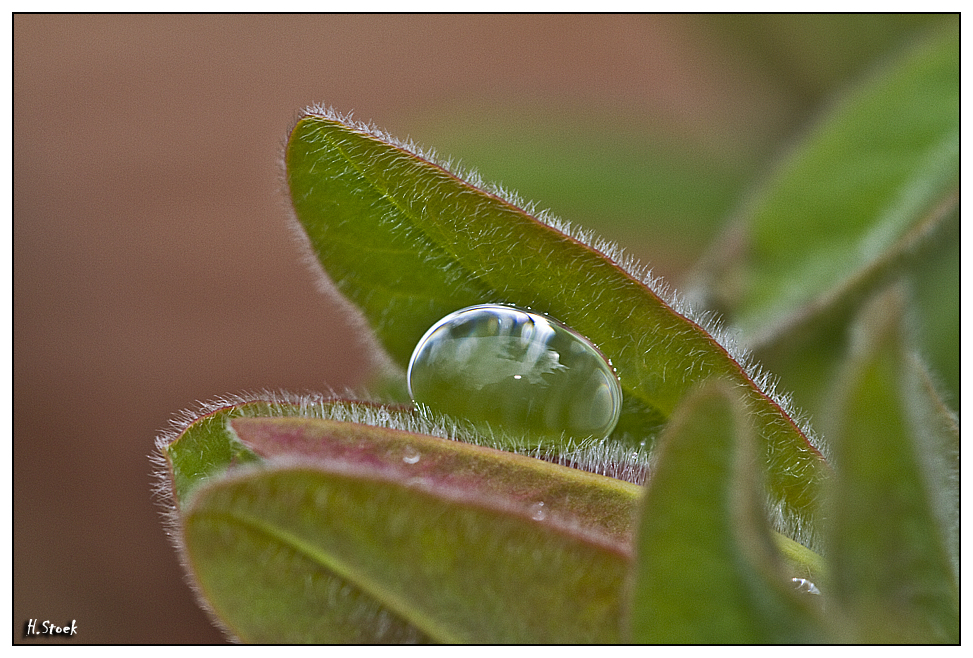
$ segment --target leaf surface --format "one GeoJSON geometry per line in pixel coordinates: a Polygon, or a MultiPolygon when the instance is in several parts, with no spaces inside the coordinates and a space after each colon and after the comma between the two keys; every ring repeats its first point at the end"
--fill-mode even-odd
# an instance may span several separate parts
{"type": "Polygon", "coordinates": [[[958,203],[959,139],[959,58],[958,23],[937,31],[886,66],[827,113],[799,147],[778,168],[744,211],[746,248],[713,280],[727,282],[722,297],[750,344],[755,346],[784,338],[786,330],[879,287],[902,266],[914,250],[952,218],[958,203]]]}
{"type": "Polygon", "coordinates": [[[479,303],[509,303],[549,314],[590,338],[613,363],[622,384],[626,403],[615,437],[633,443],[650,440],[692,385],[714,375],[737,382],[746,392],[759,423],[759,434],[775,456],[769,485],[784,514],[787,529],[809,524],[814,510],[816,485],[825,472],[821,455],[791,417],[781,409],[784,402],[755,384],[753,372],[734,359],[723,345],[693,320],[672,309],[656,286],[599,251],[549,225],[477,181],[468,182],[373,129],[324,110],[301,118],[291,135],[286,154],[288,178],[295,213],[307,235],[309,247],[339,291],[359,308],[394,362],[404,367],[419,339],[432,324],[455,309],[479,303]]]}
{"type": "Polygon", "coordinates": [[[803,643],[821,640],[821,628],[808,600],[816,595],[796,593],[790,578],[809,578],[820,583],[819,562],[809,560],[802,571],[794,571],[794,564],[786,567],[768,526],[758,474],[759,464],[752,435],[735,392],[722,381],[708,384],[686,401],[664,433],[656,468],[643,501],[636,550],[632,603],[628,622],[632,641],[657,644],[686,643],[803,643]]]}
{"type": "Polygon", "coordinates": [[[395,468],[403,479],[421,478],[432,487],[446,487],[461,490],[476,488],[479,492],[514,502],[539,516],[568,515],[580,527],[593,529],[619,543],[630,544],[634,517],[633,502],[642,491],[638,485],[556,465],[510,452],[394,429],[333,420],[290,417],[286,418],[238,418],[230,421],[232,429],[243,444],[263,458],[282,457],[305,457],[314,460],[339,459],[374,468],[395,468]]]}
{"type": "MultiPolygon", "coordinates": [[[[244,641],[267,642],[617,641],[623,578],[628,569],[641,486],[520,455],[402,429],[422,427],[408,410],[338,400],[308,400],[268,397],[208,410],[167,445],[170,473],[184,473],[176,494],[178,542],[204,604],[233,636],[244,641]],[[483,592],[487,598],[466,596],[463,611],[452,610],[459,589],[483,592]],[[425,570],[404,586],[402,576],[418,560],[425,570]],[[335,498],[342,512],[335,517],[317,504],[335,498]],[[516,563],[508,575],[491,584],[508,557],[516,563]],[[537,588],[540,599],[520,600],[522,587],[537,588]],[[476,528],[444,537],[441,526],[476,528]],[[402,553],[387,549],[414,541],[425,542],[402,553]],[[359,515],[370,509],[369,531],[363,534],[359,515]],[[568,603],[586,600],[587,591],[599,599],[589,607],[568,603]],[[468,562],[482,560],[482,572],[454,555],[458,550],[468,562]],[[410,598],[416,587],[429,595],[421,600],[410,598]],[[569,636],[557,635],[566,627],[575,629],[569,636]],[[453,557],[441,564],[443,550],[453,557]],[[529,617],[517,617],[535,605],[529,617]]],[[[792,540],[773,534],[793,573],[817,574],[819,558],[792,540]]]]}
{"type": "Polygon", "coordinates": [[[862,313],[852,356],[844,371],[832,430],[836,475],[829,487],[831,526],[829,549],[832,568],[830,587],[834,594],[837,624],[849,642],[959,642],[959,598],[949,543],[955,540],[958,492],[956,487],[953,431],[933,402],[914,359],[908,354],[902,328],[904,299],[901,289],[894,288],[875,299],[862,313]]]}
{"type": "MultiPolygon", "coordinates": [[[[355,631],[367,638],[379,617],[418,630],[413,637],[444,642],[617,642],[621,586],[629,560],[626,547],[567,513],[555,494],[543,501],[498,495],[492,485],[472,473],[447,476],[417,463],[406,463],[400,451],[376,462],[358,458],[270,459],[260,468],[242,468],[201,488],[183,514],[188,559],[204,596],[222,620],[242,639],[249,641],[282,641],[296,619],[306,619],[300,641],[339,642],[355,631]],[[353,602],[346,606],[318,606],[330,591],[353,602]]],[[[579,472],[507,453],[503,458],[524,460],[526,467],[548,471],[544,488],[555,487],[550,470],[575,479],[579,472]]],[[[409,437],[410,444],[421,443],[421,437],[409,437]]]]}
{"type": "MultiPolygon", "coordinates": [[[[165,464],[165,472],[160,474],[164,481],[162,485],[175,507],[181,506],[198,486],[209,479],[221,476],[232,466],[259,461],[258,455],[241,443],[230,430],[228,424],[231,418],[260,416],[271,417],[291,416],[312,417],[363,417],[377,405],[317,397],[304,397],[266,392],[258,396],[232,397],[204,405],[197,411],[183,411],[182,418],[175,422],[176,429],[158,440],[157,447],[165,464]]],[[[400,413],[401,409],[394,407],[385,407],[385,414],[390,415],[400,413]]]]}

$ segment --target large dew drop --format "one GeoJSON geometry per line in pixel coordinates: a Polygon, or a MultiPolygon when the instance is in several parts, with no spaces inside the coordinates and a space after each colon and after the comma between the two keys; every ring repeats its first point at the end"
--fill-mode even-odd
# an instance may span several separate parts
{"type": "Polygon", "coordinates": [[[461,309],[441,319],[426,332],[412,354],[407,374],[409,391],[414,400],[442,413],[490,426],[531,441],[564,436],[577,439],[606,437],[614,429],[621,411],[622,391],[614,371],[604,356],[588,339],[569,327],[549,317],[510,306],[487,304],[461,309]]]}

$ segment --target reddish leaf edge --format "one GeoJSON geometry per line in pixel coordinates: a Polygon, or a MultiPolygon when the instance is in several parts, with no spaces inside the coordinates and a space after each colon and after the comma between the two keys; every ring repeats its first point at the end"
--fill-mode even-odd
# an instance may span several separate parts
{"type": "Polygon", "coordinates": [[[207,402],[197,401],[196,408],[187,408],[177,413],[155,439],[155,450],[149,457],[155,467],[153,491],[164,507],[172,503],[171,483],[173,474],[165,452],[191,426],[208,417],[250,405],[260,406],[259,412],[247,415],[272,418],[289,417],[318,418],[350,422],[442,438],[539,459],[559,465],[640,485],[644,483],[650,469],[650,455],[645,449],[622,446],[608,439],[569,442],[567,450],[551,452],[547,446],[518,445],[514,437],[497,433],[487,433],[471,424],[434,413],[422,405],[385,403],[346,391],[342,393],[301,392],[263,390],[222,396],[207,402]]]}
{"type": "Polygon", "coordinates": [[[551,527],[568,534],[586,536],[592,533],[596,543],[610,542],[626,548],[631,545],[635,518],[634,505],[642,491],[638,485],[503,450],[395,429],[324,419],[250,417],[230,419],[229,425],[238,440],[270,464],[283,459],[293,460],[294,464],[311,467],[316,464],[326,471],[337,469],[398,483],[458,503],[462,502],[535,521],[542,520],[551,527]]]}
{"type": "Polygon", "coordinates": [[[148,456],[152,465],[152,494],[160,509],[164,531],[179,556],[185,554],[179,537],[180,503],[175,493],[173,466],[168,456],[168,450],[192,425],[221,413],[242,412],[241,407],[255,407],[249,416],[274,418],[291,417],[331,419],[406,431],[494,449],[550,462],[557,465],[640,485],[645,481],[650,469],[650,455],[643,449],[634,450],[606,439],[574,443],[565,451],[555,453],[547,452],[544,446],[523,447],[519,449],[507,438],[486,435],[471,426],[443,416],[437,416],[424,407],[405,404],[386,404],[346,391],[342,394],[313,392],[294,393],[283,391],[264,390],[221,396],[207,402],[197,401],[196,406],[184,409],[173,416],[168,427],[161,431],[155,441],[155,450],[148,456]]]}
{"type": "MultiPolygon", "coordinates": [[[[196,406],[177,412],[155,440],[155,450],[149,457],[153,467],[152,495],[161,510],[163,530],[182,568],[184,581],[209,620],[232,642],[241,641],[233,629],[225,623],[209,602],[196,580],[182,531],[182,510],[186,501],[179,501],[175,489],[175,476],[168,449],[193,426],[221,414],[227,414],[227,432],[233,436],[230,424],[234,418],[301,418],[339,420],[427,435],[432,440],[446,439],[479,448],[491,448],[517,459],[544,458],[545,466],[572,468],[592,475],[606,459],[618,458],[618,462],[608,462],[608,466],[624,462],[625,467],[596,474],[622,481],[617,484],[641,484],[648,469],[648,456],[643,452],[634,452],[604,440],[579,446],[574,450],[556,455],[543,454],[541,446],[525,449],[522,454],[511,450],[509,440],[502,441],[478,433],[471,427],[444,417],[436,418],[426,410],[412,405],[392,405],[355,397],[349,390],[343,395],[313,392],[301,393],[264,390],[222,396],[207,402],[197,401],[196,406]]],[[[591,532],[568,516],[560,523],[567,534],[625,555],[630,541],[622,543],[610,533],[591,532]]],[[[212,479],[216,481],[279,463],[310,465],[318,463],[318,459],[303,459],[285,456],[266,460],[261,465],[239,465],[222,471],[212,479]]],[[[190,497],[207,484],[204,479],[190,497]]]]}
{"type": "Polygon", "coordinates": [[[174,476],[171,462],[167,454],[168,448],[193,425],[221,413],[239,411],[244,407],[255,407],[246,417],[242,412],[228,417],[227,431],[233,435],[231,424],[234,418],[315,418],[342,421],[407,432],[411,435],[424,435],[432,439],[446,439],[522,457],[542,460],[551,464],[642,486],[651,472],[651,457],[645,450],[634,450],[605,439],[575,444],[571,450],[559,453],[544,453],[544,446],[534,446],[521,450],[511,449],[509,439],[500,440],[480,433],[470,425],[459,423],[447,417],[432,415],[426,408],[409,405],[393,405],[355,397],[349,390],[343,395],[312,392],[304,393],[264,390],[223,396],[208,402],[197,401],[197,407],[182,410],[170,420],[169,427],[160,432],[155,442],[155,451],[148,456],[154,467],[152,493],[160,507],[165,533],[180,556],[184,553],[179,537],[180,505],[173,488],[174,476]]]}
{"type": "MultiPolygon", "coordinates": [[[[350,402],[351,392],[346,392],[347,400],[334,393],[328,395],[313,392],[295,393],[282,391],[263,390],[220,396],[209,401],[197,400],[194,407],[188,407],[176,413],[169,421],[168,426],[159,432],[154,443],[155,448],[150,454],[152,484],[151,489],[152,497],[158,506],[164,534],[175,552],[183,572],[183,579],[206,616],[231,642],[239,643],[240,639],[215,611],[204,595],[194,577],[181,529],[181,504],[175,492],[175,474],[167,450],[193,425],[222,413],[238,411],[241,407],[256,406],[261,414],[272,417],[303,416],[323,412],[325,405],[338,401],[350,402]]],[[[405,407],[383,404],[369,400],[356,400],[355,404],[361,408],[382,409],[386,415],[405,407]]]]}

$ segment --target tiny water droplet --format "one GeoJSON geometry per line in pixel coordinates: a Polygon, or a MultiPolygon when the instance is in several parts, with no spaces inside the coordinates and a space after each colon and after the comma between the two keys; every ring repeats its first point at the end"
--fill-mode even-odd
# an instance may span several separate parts
{"type": "Polygon", "coordinates": [[[530,510],[533,519],[539,521],[545,520],[547,514],[542,501],[539,501],[531,506],[530,510]]]}
{"type": "Polygon", "coordinates": [[[414,400],[442,413],[466,419],[477,424],[485,424],[536,440],[566,436],[578,439],[607,437],[614,428],[621,412],[622,392],[617,376],[605,356],[589,340],[573,329],[548,316],[507,305],[483,304],[462,309],[448,315],[433,325],[417,344],[410,361],[407,374],[408,391],[414,400]]]}
{"type": "Polygon", "coordinates": [[[404,463],[410,464],[414,464],[420,461],[421,455],[418,451],[414,449],[410,446],[406,446],[404,455],[402,459],[404,463]]]}
{"type": "Polygon", "coordinates": [[[795,589],[804,593],[820,595],[821,593],[814,583],[806,579],[794,577],[790,580],[795,584],[795,589]]]}

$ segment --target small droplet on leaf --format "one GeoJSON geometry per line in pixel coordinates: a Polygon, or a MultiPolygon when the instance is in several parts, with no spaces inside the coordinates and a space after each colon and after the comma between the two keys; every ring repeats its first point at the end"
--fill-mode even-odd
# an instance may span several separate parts
{"type": "Polygon", "coordinates": [[[409,393],[415,401],[442,413],[499,429],[535,442],[565,437],[574,439],[603,438],[609,435],[617,423],[622,407],[622,391],[617,377],[606,357],[589,340],[573,329],[545,315],[506,305],[486,304],[462,309],[448,315],[433,325],[417,344],[410,361],[407,376],[409,393]]]}
{"type": "Polygon", "coordinates": [[[407,464],[414,464],[420,462],[421,454],[416,450],[410,446],[406,446],[404,454],[402,460],[407,464]]]}
{"type": "Polygon", "coordinates": [[[533,519],[539,521],[543,521],[546,517],[546,511],[544,508],[544,501],[539,501],[531,506],[530,510],[533,519]]]}

